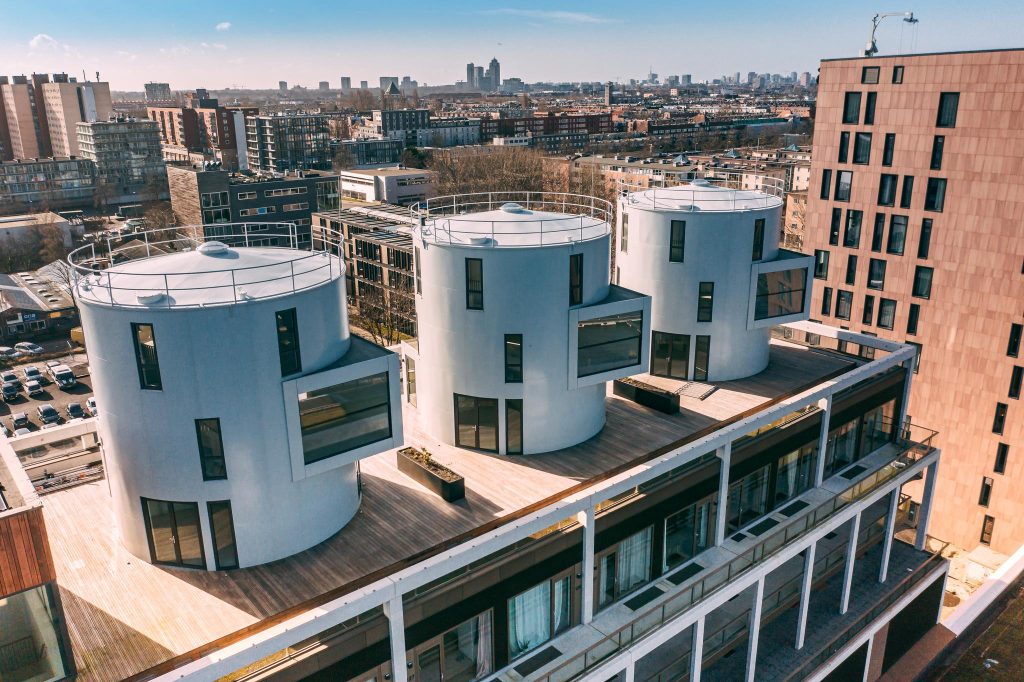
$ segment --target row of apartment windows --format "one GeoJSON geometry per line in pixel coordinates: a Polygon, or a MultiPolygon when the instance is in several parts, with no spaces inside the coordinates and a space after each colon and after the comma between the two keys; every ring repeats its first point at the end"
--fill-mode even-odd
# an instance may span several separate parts
{"type": "MultiPolygon", "coordinates": [[[[934,271],[932,267],[917,265],[915,270],[911,293],[914,297],[926,299],[930,298],[934,271]]],[[[871,258],[869,261],[867,289],[884,290],[887,265],[885,260],[871,258]]],[[[814,275],[816,279],[826,280],[830,277],[828,272],[831,252],[827,250],[816,249],[814,257],[814,275]]],[[[848,253],[844,283],[852,286],[856,284],[859,259],[857,255],[848,253]]]]}
{"type": "MultiPolygon", "coordinates": [[[[849,202],[851,193],[853,177],[853,171],[838,170],[835,174],[836,178],[834,190],[832,186],[833,169],[823,169],[820,193],[820,198],[825,201],[831,198],[836,201],[849,202]]],[[[927,180],[924,201],[924,210],[934,212],[943,212],[947,186],[947,179],[930,177],[927,180]]],[[[885,207],[895,207],[900,176],[892,174],[880,174],[877,198],[877,205],[885,207]]],[[[900,208],[911,208],[913,194],[914,176],[904,176],[900,194],[900,208]]]]}
{"type": "MultiPolygon", "coordinates": [[[[877,92],[870,91],[866,93],[863,116],[861,120],[861,112],[862,92],[846,92],[844,98],[842,120],[843,125],[859,125],[862,121],[864,125],[874,125],[877,92]]],[[[936,128],[955,128],[957,118],[959,98],[959,93],[953,92],[940,92],[936,116],[936,128]]]]}
{"type": "MultiPolygon", "coordinates": [[[[878,84],[880,75],[880,66],[866,66],[862,68],[861,84],[878,84]]],[[[892,68],[892,84],[903,84],[904,69],[904,65],[894,65],[892,68]]]]}
{"type": "MultiPolygon", "coordinates": [[[[854,137],[853,155],[849,162],[859,165],[869,165],[872,134],[863,132],[855,132],[854,137]]],[[[945,136],[938,135],[933,138],[933,142],[929,166],[931,170],[941,170],[943,161],[945,136]]],[[[884,138],[881,165],[888,167],[893,165],[896,137],[895,133],[886,133],[884,138]]],[[[837,162],[847,164],[849,155],[850,131],[841,131],[837,162]]],[[[909,207],[909,197],[906,201],[909,207]]]]}

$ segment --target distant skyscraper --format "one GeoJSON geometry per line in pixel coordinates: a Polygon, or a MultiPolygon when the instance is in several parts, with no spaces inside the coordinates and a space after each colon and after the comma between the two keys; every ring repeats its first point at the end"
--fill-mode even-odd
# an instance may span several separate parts
{"type": "Polygon", "coordinates": [[[340,88],[343,93],[348,93],[351,89],[351,77],[340,77],[340,88]]]}
{"type": "Polygon", "coordinates": [[[692,84],[692,74],[682,74],[680,77],[680,84],[688,86],[692,84]]]}
{"type": "Polygon", "coordinates": [[[488,85],[485,81],[486,79],[484,67],[480,66],[475,66],[474,87],[484,90],[485,89],[489,89],[488,85]]]}
{"type": "Polygon", "coordinates": [[[501,85],[500,68],[500,64],[495,57],[490,61],[487,75],[490,77],[491,85],[491,89],[499,89],[501,85]]]}
{"type": "Polygon", "coordinates": [[[466,80],[467,86],[472,87],[476,87],[476,71],[475,67],[473,63],[468,63],[466,66],[466,80]]]}
{"type": "Polygon", "coordinates": [[[164,102],[174,99],[168,83],[149,82],[144,84],[145,98],[146,102],[164,102]]]}
{"type": "Polygon", "coordinates": [[[809,85],[811,81],[811,74],[808,72],[802,72],[799,77],[799,81],[798,81],[800,85],[805,87],[809,85]]]}
{"type": "Polygon", "coordinates": [[[797,72],[793,71],[794,72],[790,72],[789,79],[792,82],[797,82],[797,72]]]}
{"type": "Polygon", "coordinates": [[[322,91],[329,91],[330,88],[329,81],[320,81],[319,84],[319,90],[322,91]]]}
{"type": "Polygon", "coordinates": [[[361,81],[360,82],[360,89],[364,90],[368,89],[368,81],[364,80],[363,80],[361,81]]]}
{"type": "Polygon", "coordinates": [[[752,71],[747,73],[746,83],[749,84],[753,84],[755,80],[757,77],[757,73],[752,71]]]}
{"type": "Polygon", "coordinates": [[[396,76],[381,76],[379,79],[379,86],[382,91],[386,91],[393,82],[397,87],[400,79],[396,76]]]}
{"type": "Polygon", "coordinates": [[[279,91],[284,92],[288,90],[288,86],[287,81],[279,81],[279,91]]]}

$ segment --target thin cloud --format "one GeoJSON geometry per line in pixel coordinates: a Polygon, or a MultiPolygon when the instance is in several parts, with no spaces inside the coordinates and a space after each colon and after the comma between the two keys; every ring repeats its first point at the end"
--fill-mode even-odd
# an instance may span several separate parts
{"type": "Polygon", "coordinates": [[[610,19],[598,15],[580,12],[549,10],[536,10],[505,8],[481,11],[482,14],[512,16],[540,20],[552,23],[587,25],[613,23],[610,19]]]}
{"type": "Polygon", "coordinates": [[[49,50],[58,48],[61,44],[56,39],[49,35],[44,33],[40,33],[31,38],[28,44],[31,49],[49,50]]]}
{"type": "Polygon", "coordinates": [[[230,30],[232,26],[231,22],[224,21],[219,23],[214,26],[215,30],[221,32],[225,32],[230,30]]]}

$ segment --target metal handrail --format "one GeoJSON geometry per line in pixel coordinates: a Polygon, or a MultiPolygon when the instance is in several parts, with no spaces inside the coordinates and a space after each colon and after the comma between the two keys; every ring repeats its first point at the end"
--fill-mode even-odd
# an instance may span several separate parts
{"type": "Polygon", "coordinates": [[[781,200],[785,193],[785,181],[773,176],[750,172],[712,171],[704,171],[702,176],[690,178],[664,187],[653,187],[624,177],[617,181],[617,187],[624,203],[634,206],[673,211],[693,211],[693,204],[700,203],[696,210],[705,211],[741,211],[781,206],[781,200]],[[717,189],[733,189],[720,198],[714,197],[717,189]],[[754,187],[744,187],[744,180],[749,184],[752,179],[754,187]],[[680,202],[691,206],[680,208],[680,202]]]}

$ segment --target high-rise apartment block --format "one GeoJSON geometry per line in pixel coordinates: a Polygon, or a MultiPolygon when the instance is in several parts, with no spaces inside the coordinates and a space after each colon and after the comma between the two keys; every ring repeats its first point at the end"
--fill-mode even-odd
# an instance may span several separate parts
{"type": "Polygon", "coordinates": [[[258,108],[235,105],[228,107],[221,106],[217,99],[210,98],[204,89],[186,95],[184,106],[147,106],[148,119],[158,122],[164,158],[169,161],[193,161],[210,160],[219,162],[228,168],[236,168],[246,163],[246,145],[244,117],[258,115],[258,108]]]}
{"type": "Polygon", "coordinates": [[[351,77],[340,77],[340,89],[343,94],[348,93],[351,89],[351,77]]]}
{"type": "Polygon", "coordinates": [[[475,65],[469,62],[466,66],[466,82],[467,86],[471,87],[475,87],[476,73],[475,65]]]}
{"type": "Polygon", "coordinates": [[[329,116],[321,114],[288,113],[277,115],[250,116],[246,118],[246,133],[248,164],[253,171],[280,172],[301,169],[325,170],[331,168],[331,160],[329,116]]]}
{"type": "Polygon", "coordinates": [[[278,88],[280,92],[286,92],[288,89],[288,82],[283,80],[278,82],[278,88]]]}
{"type": "Polygon", "coordinates": [[[78,122],[104,120],[110,117],[112,108],[109,86],[106,82],[80,82],[62,73],[52,75],[34,74],[30,78],[24,76],[0,77],[0,142],[0,159],[23,159],[56,156],[69,156],[78,154],[76,126],[78,122]]]}
{"type": "Polygon", "coordinates": [[[319,81],[318,88],[320,92],[326,92],[330,90],[330,86],[329,81],[319,81]]]}
{"type": "Polygon", "coordinates": [[[824,60],[820,68],[805,246],[816,254],[813,315],[828,323],[917,346],[920,351],[909,409],[915,420],[949,425],[939,440],[945,453],[930,534],[970,551],[980,543],[1008,555],[1024,544],[1024,465],[1024,408],[1020,401],[1024,371],[1024,233],[1020,232],[1024,205],[1024,81],[1011,75],[1024,69],[1024,49],[824,60]]]}
{"type": "Polygon", "coordinates": [[[62,74],[56,74],[53,82],[43,84],[42,88],[51,146],[51,156],[74,156],[79,154],[77,135],[77,126],[78,122],[106,121],[113,112],[109,87],[108,83],[95,83],[91,82],[77,83],[61,78],[62,74]]]}
{"type": "Polygon", "coordinates": [[[110,203],[130,203],[166,199],[168,195],[166,165],[162,156],[158,126],[156,122],[148,120],[118,119],[109,121],[81,122],[77,124],[78,142],[82,157],[91,160],[95,165],[98,198],[110,203]]]}
{"type": "Polygon", "coordinates": [[[173,100],[173,95],[168,83],[149,82],[144,84],[145,100],[147,103],[168,102],[173,100]]]}

